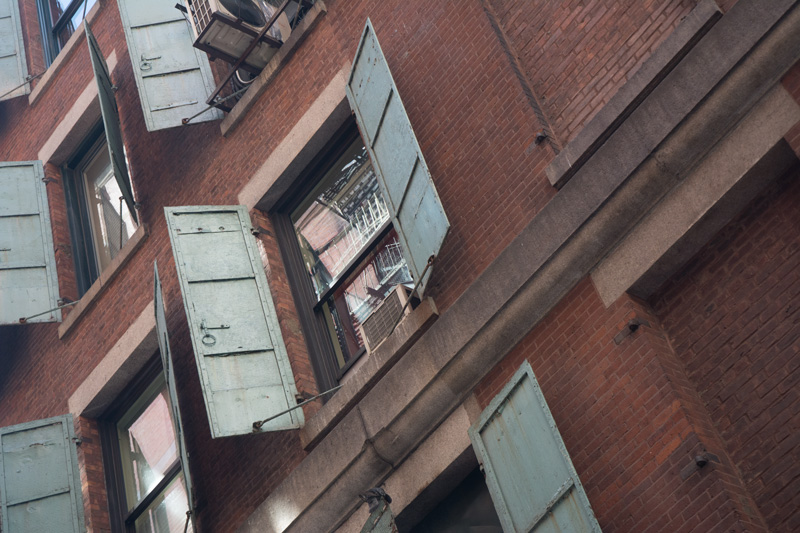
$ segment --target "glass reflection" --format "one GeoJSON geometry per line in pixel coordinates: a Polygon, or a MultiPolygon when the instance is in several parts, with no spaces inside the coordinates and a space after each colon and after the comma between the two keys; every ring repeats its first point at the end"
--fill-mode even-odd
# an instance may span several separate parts
{"type": "Polygon", "coordinates": [[[129,410],[117,425],[120,445],[122,464],[126,486],[126,496],[129,510],[134,507],[163,479],[166,472],[179,457],[170,412],[170,407],[163,376],[147,389],[147,392],[129,410]]]}
{"type": "Polygon", "coordinates": [[[106,267],[117,255],[135,230],[135,226],[127,205],[122,199],[122,193],[114,174],[107,148],[104,144],[87,167],[84,173],[85,179],[86,195],[88,199],[90,215],[100,271],[106,267]]]}
{"type": "Polygon", "coordinates": [[[137,533],[183,533],[185,527],[187,532],[193,532],[191,521],[187,524],[187,514],[188,508],[186,492],[184,486],[182,474],[179,474],[142,514],[135,522],[135,529],[137,533]]]}
{"type": "Polygon", "coordinates": [[[379,188],[376,176],[365,147],[359,138],[336,162],[309,196],[291,215],[303,258],[318,298],[326,291],[365,245],[390,220],[390,214],[379,188]]]}

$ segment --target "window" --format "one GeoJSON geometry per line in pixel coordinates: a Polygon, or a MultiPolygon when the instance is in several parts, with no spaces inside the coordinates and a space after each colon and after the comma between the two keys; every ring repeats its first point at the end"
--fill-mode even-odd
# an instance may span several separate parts
{"type": "MultiPolygon", "coordinates": [[[[113,530],[119,532],[154,533],[159,532],[183,532],[187,524],[188,501],[181,466],[180,451],[173,424],[171,403],[161,366],[156,358],[130,388],[128,395],[119,402],[102,424],[103,450],[113,530]]],[[[187,530],[193,531],[190,522],[187,530]]]]}
{"type": "Polygon", "coordinates": [[[84,18],[86,14],[98,0],[38,0],[39,16],[43,42],[43,47],[46,64],[51,64],[84,18]]]}
{"type": "Polygon", "coordinates": [[[351,126],[307,176],[308,189],[294,198],[299,198],[287,211],[291,234],[288,253],[301,258],[302,274],[294,273],[293,282],[306,288],[307,306],[315,316],[309,321],[322,331],[324,360],[318,363],[328,378],[325,386],[333,385],[366,349],[358,327],[398,284],[413,288],[413,281],[391,221],[391,216],[364,143],[355,128],[351,126]]]}
{"type": "Polygon", "coordinates": [[[105,137],[100,127],[79,153],[63,170],[64,181],[72,240],[72,249],[80,295],[84,294],[102,271],[116,257],[136,228],[114,173],[105,137]]]}

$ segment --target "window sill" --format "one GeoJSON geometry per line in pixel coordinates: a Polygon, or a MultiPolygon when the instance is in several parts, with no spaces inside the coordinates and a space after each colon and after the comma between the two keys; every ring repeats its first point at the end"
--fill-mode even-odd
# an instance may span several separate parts
{"type": "Polygon", "coordinates": [[[438,317],[438,312],[432,300],[429,297],[400,322],[393,333],[380,344],[372,353],[362,356],[359,360],[348,372],[341,389],[309,420],[300,432],[301,443],[306,450],[312,448],[323,439],[415,343],[435,321],[438,317]]]}
{"type": "Polygon", "coordinates": [[[99,277],[81,298],[78,304],[72,307],[68,315],[60,325],[58,331],[59,338],[65,337],[95,303],[113,279],[141,246],[148,234],[146,225],[142,224],[134,233],[118,255],[103,271],[99,277]]]}
{"type": "MultiPolygon", "coordinates": [[[[33,89],[28,97],[30,106],[34,106],[40,97],[52,84],[57,74],[64,66],[77,47],[79,41],[86,41],[83,20],[70,37],[65,45],[48,68],[45,73],[33,89]]],[[[97,16],[103,3],[97,2],[89,11],[84,19],[92,23],[97,16]]]]}
{"type": "Polygon", "coordinates": [[[284,43],[231,111],[223,120],[220,127],[223,136],[227,136],[243,119],[247,112],[257,101],[269,85],[276,77],[285,64],[290,60],[299,46],[319,21],[322,14],[326,13],[327,9],[322,0],[318,0],[292,32],[288,40],[284,43]]]}

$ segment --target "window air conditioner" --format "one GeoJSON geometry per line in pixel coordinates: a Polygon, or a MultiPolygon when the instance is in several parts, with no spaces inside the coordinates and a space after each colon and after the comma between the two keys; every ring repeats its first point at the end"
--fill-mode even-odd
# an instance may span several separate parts
{"type": "MultiPolygon", "coordinates": [[[[231,63],[235,63],[276,12],[277,8],[264,0],[187,0],[192,28],[195,39],[194,46],[208,53],[214,58],[219,58],[231,63]]],[[[286,12],[283,12],[253,51],[249,55],[242,67],[247,70],[256,73],[263,69],[291,32],[286,12]]]]}
{"type": "MultiPolygon", "coordinates": [[[[369,354],[391,333],[409,297],[409,291],[404,285],[397,285],[387,296],[384,300],[359,326],[360,333],[369,354]]],[[[404,315],[408,315],[411,311],[410,306],[405,307],[404,315]]]]}

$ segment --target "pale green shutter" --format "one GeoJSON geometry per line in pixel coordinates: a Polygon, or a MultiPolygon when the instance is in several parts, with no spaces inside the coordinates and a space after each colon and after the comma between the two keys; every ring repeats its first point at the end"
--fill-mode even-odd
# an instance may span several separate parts
{"type": "Polygon", "coordinates": [[[194,513],[191,478],[189,467],[188,454],[186,448],[176,386],[176,377],[173,366],[167,328],[162,290],[157,268],[157,264],[154,263],[154,301],[156,325],[156,329],[164,374],[172,410],[172,418],[179,448],[179,455],[188,502],[188,508],[194,524],[194,513]]]}
{"type": "Polygon", "coordinates": [[[420,278],[430,257],[438,255],[449,228],[449,224],[411,125],[371,23],[368,19],[348,79],[347,94],[372,160],[384,195],[391,210],[394,226],[404,250],[410,271],[419,284],[418,293],[421,298],[431,274],[430,268],[420,282],[420,278]]]}
{"type": "Polygon", "coordinates": [[[18,0],[0,0],[0,101],[27,94],[31,91],[29,84],[22,85],[25,81],[28,74],[18,4],[18,0]]]}
{"type": "Polygon", "coordinates": [[[573,533],[599,532],[600,528],[591,509],[589,502],[531,368],[527,360],[500,393],[494,398],[478,420],[468,431],[476,453],[483,466],[487,485],[505,532],[545,532],[568,531],[573,533]]]}
{"type": "MultiPolygon", "coordinates": [[[[147,129],[153,131],[180,126],[182,119],[194,115],[206,107],[205,101],[215,87],[206,53],[194,48],[191,30],[182,12],[175,7],[175,2],[159,0],[118,0],[120,11],[147,129]]],[[[212,109],[196,118],[192,123],[221,119],[221,111],[212,109]]]]}
{"type": "Polygon", "coordinates": [[[109,153],[115,177],[133,219],[138,223],[138,216],[135,208],[124,150],[119,115],[114,92],[114,87],[110,77],[110,73],[103,55],[87,21],[84,21],[84,25],[93,69],[98,88],[98,94],[109,153]]]}
{"type": "Polygon", "coordinates": [[[0,513],[2,520],[0,529],[5,533],[79,533],[85,531],[81,486],[77,463],[72,415],[66,415],[0,429],[0,513]]]}
{"type": "Polygon", "coordinates": [[[18,324],[20,318],[46,313],[28,320],[28,322],[52,322],[61,320],[60,310],[44,313],[58,306],[58,287],[52,234],[43,169],[41,161],[22,162],[0,162],[0,324],[18,324]]]}
{"type": "MultiPolygon", "coordinates": [[[[261,260],[256,245],[247,211],[244,206],[203,206],[199,207],[169,207],[165,210],[186,313],[213,437],[218,437],[253,433],[253,422],[267,418],[296,405],[296,388],[261,260]]],[[[303,424],[303,410],[296,409],[265,424],[261,432],[297,428],[303,424]]]]}

